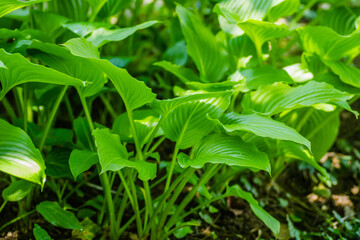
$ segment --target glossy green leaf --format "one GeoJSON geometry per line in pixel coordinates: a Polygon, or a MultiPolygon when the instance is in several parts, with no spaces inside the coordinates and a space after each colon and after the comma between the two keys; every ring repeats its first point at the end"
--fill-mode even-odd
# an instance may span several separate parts
{"type": "Polygon", "coordinates": [[[61,208],[57,202],[45,201],[44,201],[39,204],[36,207],[37,210],[45,219],[47,221],[53,225],[59,227],[67,229],[71,229],[82,230],[82,227],[80,223],[73,213],[65,210],[61,208]]]}
{"type": "Polygon", "coordinates": [[[263,115],[273,115],[281,112],[287,109],[294,109],[321,103],[331,103],[344,102],[349,99],[351,95],[340,91],[328,84],[312,81],[297,87],[291,87],[285,84],[277,83],[246,94],[245,95],[241,103],[245,112],[252,112],[259,113],[263,115]]]}
{"type": "Polygon", "coordinates": [[[65,17],[54,13],[42,11],[33,11],[32,13],[32,17],[34,18],[36,25],[41,31],[45,32],[48,37],[50,37],[55,43],[56,38],[60,36],[64,31],[65,30],[61,27],[69,20],[65,17]]]}
{"type": "Polygon", "coordinates": [[[295,63],[295,64],[290,65],[283,68],[291,77],[296,83],[301,83],[306,82],[312,79],[313,79],[313,75],[304,65],[299,63],[295,63]]]}
{"type": "Polygon", "coordinates": [[[50,0],[30,0],[26,1],[14,0],[0,0],[0,17],[4,16],[4,15],[13,11],[20,8],[32,5],[32,4],[49,1],[50,0]]]}
{"type": "Polygon", "coordinates": [[[250,205],[251,208],[255,215],[261,219],[271,230],[276,236],[280,233],[280,222],[278,221],[265,211],[254,198],[251,193],[246,192],[241,189],[238,185],[234,185],[230,187],[227,187],[225,195],[230,196],[234,196],[242,198],[247,201],[250,205]]]}
{"type": "Polygon", "coordinates": [[[128,160],[128,154],[126,148],[121,143],[119,135],[110,133],[109,129],[94,129],[93,134],[99,157],[99,161],[102,168],[102,173],[109,171],[117,171],[125,167],[134,168],[137,170],[139,179],[144,181],[152,179],[156,177],[156,172],[157,168],[156,164],[145,162],[147,161],[132,161],[128,160]]]}
{"type": "Polygon", "coordinates": [[[155,100],[156,94],[152,93],[151,89],[146,86],[145,83],[134,78],[128,73],[126,69],[119,68],[117,67],[107,60],[98,59],[93,56],[93,51],[94,49],[92,45],[84,39],[76,38],[78,39],[72,39],[64,44],[70,50],[72,54],[90,59],[94,65],[106,74],[110,79],[123,100],[126,108],[129,111],[131,111],[155,100]]]}
{"type": "Polygon", "coordinates": [[[349,10],[351,9],[344,6],[341,7],[329,9],[321,18],[321,25],[329,27],[339,34],[343,35],[347,35],[352,33],[356,28],[356,16],[353,11],[349,10]]]}
{"type": "Polygon", "coordinates": [[[326,65],[330,67],[332,71],[340,77],[341,81],[352,86],[359,88],[360,86],[360,72],[359,68],[347,65],[341,62],[324,61],[326,65]]]}
{"type": "Polygon", "coordinates": [[[228,57],[223,47],[213,34],[207,27],[202,24],[200,19],[194,14],[180,5],[176,6],[176,11],[179,17],[181,26],[187,45],[187,49],[188,53],[192,58],[196,65],[200,73],[200,77],[203,82],[215,82],[220,80],[228,69],[228,57]]]}
{"type": "Polygon", "coordinates": [[[149,21],[132,27],[116,29],[115,30],[111,30],[104,28],[100,28],[96,30],[94,30],[90,36],[86,39],[89,41],[96,47],[100,47],[105,44],[112,41],[120,41],[135,33],[136,31],[147,28],[159,22],[157,21],[149,21]]]}
{"type": "Polygon", "coordinates": [[[90,151],[74,149],[71,153],[70,155],[69,162],[70,170],[75,180],[79,174],[88,170],[88,169],[99,161],[98,155],[95,153],[90,151]]]}
{"type": "Polygon", "coordinates": [[[166,137],[173,141],[176,141],[179,148],[184,149],[192,146],[200,141],[202,137],[208,134],[214,126],[213,122],[207,118],[207,115],[214,119],[219,118],[228,107],[230,103],[231,92],[215,92],[213,93],[205,93],[193,94],[173,99],[158,101],[152,105],[154,109],[160,113],[161,118],[163,118],[162,128],[166,137]]]}
{"type": "Polygon", "coordinates": [[[303,47],[306,52],[319,54],[318,55],[326,60],[335,61],[339,60],[345,56],[354,54],[358,54],[360,51],[359,45],[360,39],[360,32],[355,32],[350,35],[344,36],[338,34],[333,30],[327,27],[319,26],[315,27],[307,26],[308,27],[297,29],[303,47]]]}
{"type": "Polygon", "coordinates": [[[326,112],[312,108],[305,108],[292,111],[284,116],[280,120],[284,122],[290,126],[297,127],[300,125],[300,130],[298,131],[312,143],[312,152],[314,156],[316,162],[318,162],[326,153],[334,143],[338,134],[340,123],[340,111],[336,110],[331,112],[326,112]],[[303,116],[309,116],[304,124],[303,116]]]}
{"type": "Polygon", "coordinates": [[[246,78],[246,86],[251,89],[254,90],[260,88],[260,87],[273,84],[275,82],[294,83],[294,82],[286,71],[282,69],[277,69],[272,66],[267,65],[262,67],[254,68],[250,68],[243,70],[240,71],[240,74],[246,78]]]}
{"type": "MultiPolygon", "coordinates": [[[[78,91],[85,97],[89,97],[99,92],[103,87],[106,81],[104,73],[99,69],[88,59],[79,57],[72,55],[70,51],[66,48],[55,44],[47,43],[42,43],[38,41],[34,41],[30,47],[32,54],[46,64],[54,69],[64,73],[72,77],[91,83],[85,87],[77,87],[78,91]]],[[[100,53],[93,53],[98,56],[100,53]]]]}
{"type": "Polygon", "coordinates": [[[46,179],[45,170],[45,166],[44,161],[39,150],[35,147],[30,138],[22,129],[15,127],[3,120],[0,120],[0,171],[7,173],[26,180],[32,182],[42,185],[44,184],[46,179]]]}
{"type": "Polygon", "coordinates": [[[273,22],[280,18],[289,16],[290,15],[294,14],[294,13],[299,11],[301,3],[301,1],[299,0],[283,0],[277,5],[270,9],[270,10],[267,15],[267,16],[269,19],[269,21],[273,22]]]}
{"type": "Polygon", "coordinates": [[[74,23],[69,23],[63,24],[63,28],[64,27],[68,29],[80,37],[84,38],[85,37],[97,29],[104,27],[103,28],[111,27],[111,25],[109,24],[97,22],[72,22],[74,23]]]}
{"type": "MultiPolygon", "coordinates": [[[[155,111],[148,109],[144,110],[135,110],[133,113],[133,117],[136,130],[137,136],[140,142],[141,147],[148,142],[152,132],[155,128],[159,121],[159,115],[155,111]]],[[[113,127],[113,131],[118,134],[123,141],[129,142],[133,142],[133,137],[131,127],[127,113],[122,113],[114,122],[113,127]]],[[[160,128],[154,137],[157,137],[163,134],[162,130],[160,128]]]]}
{"type": "Polygon", "coordinates": [[[199,82],[200,80],[190,69],[180,66],[176,65],[166,61],[160,61],[162,62],[157,62],[153,64],[156,66],[157,66],[161,67],[167,71],[168,71],[173,74],[177,77],[184,83],[191,81],[194,82],[199,82]]]}
{"type": "Polygon", "coordinates": [[[67,75],[49,68],[29,62],[25,57],[19,54],[11,54],[7,53],[2,49],[0,49],[0,80],[2,87],[0,94],[0,100],[12,88],[20,84],[31,82],[37,82],[55,84],[61,85],[82,86],[86,86],[86,82],[69,76],[67,75]]]}
{"type": "Polygon", "coordinates": [[[293,128],[290,127],[281,122],[274,120],[271,118],[262,116],[257,114],[252,114],[246,115],[233,112],[223,115],[219,120],[219,121],[224,129],[228,132],[243,131],[251,132],[256,135],[263,137],[265,137],[295,142],[301,144],[305,145],[310,151],[311,147],[311,143],[293,128]]]}
{"type": "Polygon", "coordinates": [[[325,168],[321,167],[315,159],[313,155],[309,152],[309,150],[298,144],[291,142],[281,142],[279,146],[282,151],[284,155],[284,156],[300,160],[305,162],[312,166],[316,169],[327,179],[331,178],[330,177],[325,168]]]}
{"type": "Polygon", "coordinates": [[[36,240],[52,240],[52,239],[46,231],[38,225],[36,223],[35,226],[33,229],[33,233],[36,240]]]}
{"type": "Polygon", "coordinates": [[[19,180],[14,182],[13,182],[6,188],[2,191],[2,196],[4,199],[4,201],[16,202],[21,200],[29,194],[33,186],[33,183],[23,180],[19,180]]]}
{"type": "Polygon", "coordinates": [[[178,156],[178,162],[180,166],[184,168],[188,167],[199,168],[203,167],[207,163],[219,163],[231,166],[237,166],[246,167],[268,171],[270,173],[271,169],[269,160],[266,154],[257,150],[254,144],[245,142],[239,137],[233,136],[229,136],[225,134],[214,134],[206,137],[197,145],[195,146],[193,154],[195,156],[192,158],[182,152],[178,156]]]}
{"type": "Polygon", "coordinates": [[[249,37],[254,43],[257,49],[261,49],[262,45],[267,41],[277,38],[282,38],[287,36],[290,35],[288,28],[285,24],[277,25],[273,23],[262,21],[254,20],[249,20],[242,22],[238,23],[238,25],[249,37]]]}
{"type": "Polygon", "coordinates": [[[323,73],[328,72],[328,67],[326,66],[318,55],[311,53],[303,52],[301,56],[301,61],[304,66],[314,75],[322,74],[323,73]]]}

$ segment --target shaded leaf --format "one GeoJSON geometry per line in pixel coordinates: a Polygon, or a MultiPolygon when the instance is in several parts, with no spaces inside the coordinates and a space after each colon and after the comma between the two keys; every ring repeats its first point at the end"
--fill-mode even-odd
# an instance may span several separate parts
{"type": "Polygon", "coordinates": [[[32,182],[42,185],[44,184],[46,179],[45,170],[45,166],[44,161],[39,150],[35,147],[30,138],[22,129],[15,127],[3,120],[0,120],[0,171],[7,173],[26,180],[32,182]]]}
{"type": "Polygon", "coordinates": [[[88,170],[88,169],[99,161],[98,156],[96,153],[90,151],[74,149],[71,153],[70,155],[69,162],[70,170],[75,180],[79,174],[88,170]]]}
{"type": "Polygon", "coordinates": [[[36,223],[35,226],[33,229],[33,233],[36,240],[52,240],[52,239],[46,231],[38,225],[36,223]]]}
{"type": "Polygon", "coordinates": [[[2,196],[4,199],[4,201],[16,202],[21,200],[29,194],[33,186],[33,183],[23,180],[19,180],[14,182],[13,182],[7,187],[2,191],[2,196]]]}
{"type": "Polygon", "coordinates": [[[194,14],[180,5],[176,6],[176,11],[179,17],[181,26],[187,45],[187,49],[188,53],[192,58],[196,65],[200,73],[201,79],[204,82],[215,82],[220,80],[228,69],[228,58],[226,53],[222,45],[218,42],[216,38],[209,29],[204,26],[199,18],[194,14]]]}
{"type": "Polygon", "coordinates": [[[82,230],[82,227],[80,223],[72,212],[67,211],[61,208],[57,202],[45,201],[43,201],[36,206],[37,211],[45,218],[45,220],[55,226],[67,229],[73,229],[82,230]]]}
{"type": "Polygon", "coordinates": [[[173,74],[177,77],[184,83],[191,81],[195,82],[199,82],[200,80],[190,69],[176,65],[166,61],[160,61],[162,62],[158,62],[154,63],[155,66],[159,66],[173,74]]]}

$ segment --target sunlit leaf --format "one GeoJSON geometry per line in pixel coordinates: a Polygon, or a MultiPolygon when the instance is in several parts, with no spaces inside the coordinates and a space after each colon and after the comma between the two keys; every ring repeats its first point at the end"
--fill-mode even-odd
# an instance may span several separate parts
{"type": "Polygon", "coordinates": [[[282,17],[286,17],[296,12],[300,9],[301,1],[299,0],[283,0],[277,5],[270,9],[270,10],[267,15],[267,16],[271,22],[273,22],[282,17]]]}
{"type": "Polygon", "coordinates": [[[96,30],[93,31],[91,35],[87,38],[87,40],[97,47],[99,47],[109,42],[114,41],[120,41],[135,33],[137,30],[141,30],[142,29],[147,28],[159,22],[157,21],[150,21],[131,27],[111,30],[104,28],[100,28],[96,30]]]}
{"type": "Polygon", "coordinates": [[[42,185],[44,184],[46,179],[45,172],[45,166],[44,161],[39,150],[35,147],[30,138],[22,129],[15,127],[8,123],[0,119],[0,171],[7,173],[26,180],[32,182],[42,185]]]}
{"type": "Polygon", "coordinates": [[[333,72],[338,75],[343,82],[352,86],[359,88],[360,86],[360,72],[359,68],[347,65],[341,62],[325,61],[324,61],[326,65],[330,67],[333,72]]]}
{"type": "Polygon", "coordinates": [[[139,178],[144,181],[152,179],[156,177],[156,164],[145,162],[147,161],[134,161],[128,160],[128,154],[126,148],[121,143],[119,135],[110,133],[109,129],[94,129],[93,134],[99,157],[99,161],[102,169],[102,173],[109,171],[117,171],[125,167],[134,168],[137,170],[139,178]]]}
{"type": "Polygon", "coordinates": [[[270,172],[271,170],[270,163],[265,153],[259,152],[253,144],[245,142],[239,137],[233,136],[229,136],[225,134],[214,134],[204,138],[199,144],[195,146],[193,154],[195,157],[191,158],[187,155],[181,152],[178,156],[178,164],[184,168],[191,166],[195,168],[201,168],[207,163],[219,163],[231,166],[235,166],[248,167],[263,170],[270,172]]]}
{"type": "Polygon", "coordinates": [[[224,129],[228,132],[243,131],[251,132],[258,136],[290,141],[302,144],[311,150],[311,146],[310,142],[294,129],[288,126],[281,122],[272,119],[272,118],[261,116],[256,114],[252,114],[246,115],[233,112],[223,115],[219,120],[219,121],[224,129]]]}
{"type": "Polygon", "coordinates": [[[321,18],[321,25],[329,27],[339,34],[343,35],[347,35],[352,33],[356,28],[356,18],[357,16],[349,9],[344,6],[341,7],[329,9],[321,18]]]}
{"type": "Polygon", "coordinates": [[[182,31],[184,35],[187,45],[187,49],[188,53],[192,58],[196,65],[200,73],[201,80],[205,82],[215,82],[221,79],[228,68],[228,58],[226,53],[223,47],[213,34],[208,28],[202,24],[200,19],[194,14],[180,5],[176,6],[176,11],[179,17],[181,25],[182,31]]]}
{"type": "Polygon", "coordinates": [[[332,103],[343,102],[349,99],[351,95],[340,91],[328,84],[312,81],[297,87],[291,87],[285,84],[277,83],[246,94],[241,102],[245,112],[255,112],[264,115],[272,115],[288,109],[294,109],[313,105],[319,103],[332,103]]]}
{"type": "Polygon", "coordinates": [[[4,197],[4,201],[16,202],[21,200],[29,194],[33,186],[33,183],[23,180],[17,180],[19,181],[12,182],[7,188],[3,189],[2,194],[3,199],[4,197]]]}
{"type": "Polygon", "coordinates": [[[20,8],[31,5],[37,3],[49,1],[50,0],[30,0],[26,1],[14,0],[0,0],[0,17],[4,16],[4,15],[13,11],[20,8]]]}

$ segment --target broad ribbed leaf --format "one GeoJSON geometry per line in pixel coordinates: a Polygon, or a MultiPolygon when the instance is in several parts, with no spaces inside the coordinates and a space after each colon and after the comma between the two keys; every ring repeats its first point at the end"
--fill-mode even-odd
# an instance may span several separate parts
{"type": "Polygon", "coordinates": [[[251,208],[255,215],[261,219],[271,230],[276,236],[280,233],[280,222],[278,221],[265,211],[254,198],[251,193],[246,192],[241,189],[238,185],[234,185],[230,187],[227,187],[225,195],[228,196],[234,196],[242,198],[247,201],[250,205],[251,208]]]}
{"type": "Polygon", "coordinates": [[[67,229],[71,229],[82,230],[82,227],[80,223],[73,213],[65,210],[61,208],[57,202],[44,201],[42,202],[36,206],[37,211],[50,223],[55,226],[67,229]]]}
{"type": "Polygon", "coordinates": [[[36,240],[52,240],[52,239],[46,231],[47,230],[42,229],[39,225],[35,224],[35,227],[33,229],[33,233],[36,240]]]}
{"type": "Polygon", "coordinates": [[[280,38],[288,36],[290,33],[287,26],[285,24],[277,25],[273,23],[255,20],[250,19],[244,22],[238,23],[238,25],[249,37],[254,43],[257,49],[259,50],[265,42],[276,38],[280,38]]]}
{"type": "Polygon", "coordinates": [[[33,186],[33,183],[23,180],[19,180],[14,182],[13,182],[6,188],[2,191],[2,196],[4,199],[4,201],[16,202],[21,200],[29,194],[33,186]]]}
{"type": "Polygon", "coordinates": [[[291,142],[281,142],[279,146],[282,151],[284,155],[284,156],[296,159],[302,161],[303,161],[309,164],[319,171],[326,179],[329,179],[330,177],[325,168],[321,167],[316,161],[313,156],[309,151],[309,150],[298,144],[291,142]]]}
{"type": "Polygon", "coordinates": [[[109,171],[117,171],[125,167],[134,168],[137,170],[139,179],[146,181],[152,179],[156,177],[156,172],[157,168],[156,164],[145,162],[147,161],[132,161],[128,160],[128,154],[126,148],[121,143],[119,135],[110,133],[109,129],[94,129],[93,134],[99,157],[99,161],[102,168],[102,173],[109,171]]]}
{"type": "Polygon", "coordinates": [[[69,23],[63,24],[63,28],[64,27],[68,29],[77,35],[81,37],[85,37],[97,29],[102,28],[111,27],[111,25],[109,24],[97,22],[96,23],[90,22],[76,22],[74,23],[69,23]]]}
{"type": "Polygon", "coordinates": [[[340,122],[339,118],[340,116],[340,111],[336,110],[332,112],[326,112],[314,109],[315,108],[304,108],[295,110],[283,116],[280,120],[286,123],[286,124],[295,128],[299,126],[303,120],[303,116],[309,116],[305,124],[303,124],[299,132],[311,142],[312,146],[312,152],[314,156],[316,161],[319,161],[325,154],[333,144],[335,141],[339,130],[340,122]]]}
{"type": "Polygon", "coordinates": [[[45,170],[45,166],[44,161],[39,150],[35,147],[30,138],[22,129],[15,127],[8,123],[3,120],[0,120],[0,171],[7,173],[26,180],[32,182],[42,185],[44,184],[46,179],[45,170]]]}
{"type": "Polygon", "coordinates": [[[99,92],[103,87],[106,81],[104,73],[99,69],[88,59],[79,57],[72,55],[70,51],[66,48],[55,44],[47,43],[42,43],[38,41],[34,41],[29,48],[34,56],[39,59],[44,63],[52,68],[56,70],[64,73],[72,77],[86,81],[90,83],[87,87],[77,87],[78,91],[81,92],[84,97],[89,97],[99,92]],[[34,51],[39,50],[41,51],[34,51]]]}
{"type": "Polygon", "coordinates": [[[17,9],[31,5],[37,3],[49,1],[50,0],[30,0],[26,1],[14,0],[0,0],[0,18],[6,14],[11,12],[17,9]]]}
{"type": "Polygon", "coordinates": [[[219,16],[219,20],[221,28],[226,32],[234,36],[238,36],[242,34],[242,32],[236,24],[239,22],[248,20],[249,19],[262,20],[270,9],[272,7],[280,3],[282,0],[224,0],[214,6],[214,10],[219,16]]]}
{"type": "Polygon", "coordinates": [[[360,39],[360,32],[355,32],[351,35],[343,36],[338,34],[333,30],[327,27],[319,26],[316,27],[308,26],[307,27],[298,29],[299,36],[303,47],[306,52],[315,53],[321,57],[326,60],[335,61],[339,60],[345,56],[359,53],[360,39]]]}
{"type": "Polygon", "coordinates": [[[78,38],[69,40],[65,45],[70,50],[72,54],[86,58],[92,61],[93,64],[107,75],[110,79],[123,100],[127,110],[131,111],[153,101],[157,94],[152,93],[151,89],[146,86],[145,83],[134,78],[128,73],[126,69],[119,68],[117,67],[107,60],[99,59],[95,58],[93,53],[95,48],[89,42],[84,39],[78,38]]]}
{"type": "Polygon", "coordinates": [[[196,65],[200,73],[201,80],[205,82],[215,82],[220,80],[228,69],[228,57],[222,45],[216,38],[209,29],[204,26],[199,18],[194,14],[180,5],[176,6],[176,11],[179,17],[181,26],[187,45],[187,49],[188,53],[192,58],[196,65]]]}
{"type": "MultiPolygon", "coordinates": [[[[159,114],[152,110],[147,109],[145,110],[135,110],[133,113],[133,117],[136,130],[137,136],[140,142],[141,147],[142,146],[147,143],[152,132],[155,128],[159,121],[159,114]]],[[[116,119],[113,125],[113,131],[119,135],[122,141],[129,142],[133,142],[133,137],[131,127],[127,113],[123,113],[116,119]]],[[[161,129],[159,129],[155,136],[156,137],[162,135],[163,133],[161,129]]]]}
{"type": "Polygon", "coordinates": [[[100,28],[96,30],[93,31],[91,35],[87,38],[87,40],[97,47],[100,47],[105,44],[112,41],[120,41],[135,33],[137,30],[141,30],[142,29],[147,28],[159,22],[157,21],[150,21],[131,27],[112,30],[111,30],[104,28],[100,28]]]}
{"type": "Polygon", "coordinates": [[[316,54],[311,53],[303,52],[301,56],[301,60],[303,65],[306,66],[307,69],[315,75],[321,74],[327,72],[328,72],[328,68],[323,62],[320,57],[316,54]]]}
{"type": "Polygon", "coordinates": [[[0,80],[2,88],[0,95],[0,100],[12,88],[20,84],[31,82],[36,82],[56,84],[62,85],[81,86],[85,86],[87,82],[85,82],[49,68],[29,62],[25,57],[19,54],[10,54],[6,52],[2,49],[0,49],[0,80]]]}
{"type": "Polygon", "coordinates": [[[359,68],[347,65],[341,62],[324,61],[326,65],[330,67],[332,71],[340,77],[341,81],[342,81],[347,84],[351,85],[358,88],[360,87],[360,72],[359,68]]]}
{"type": "Polygon", "coordinates": [[[161,118],[164,118],[163,123],[161,126],[166,137],[173,141],[176,141],[179,148],[182,149],[188,148],[199,142],[201,138],[209,133],[213,127],[213,122],[207,118],[207,115],[214,119],[219,118],[228,107],[230,103],[231,92],[213,92],[215,93],[195,94],[168,100],[157,101],[152,105],[154,109],[160,113],[161,118]]]}
{"type": "Polygon", "coordinates": [[[297,63],[296,64],[290,65],[283,68],[291,77],[296,83],[300,83],[309,81],[309,80],[313,79],[313,75],[303,64],[297,63]]]}
{"type": "Polygon", "coordinates": [[[271,169],[269,161],[266,154],[257,150],[254,144],[245,142],[239,137],[233,136],[229,136],[225,134],[214,134],[204,138],[199,144],[195,146],[193,154],[195,156],[192,158],[182,152],[178,156],[178,162],[180,166],[184,168],[188,167],[199,168],[203,167],[207,163],[219,163],[234,166],[246,167],[268,171],[270,173],[271,169]]]}
{"type": "Polygon", "coordinates": [[[323,25],[331,28],[336,32],[339,34],[343,35],[347,35],[352,33],[356,28],[356,17],[357,17],[350,9],[350,8],[343,7],[340,7],[336,8],[332,8],[323,15],[321,17],[321,25],[323,25]]]}
{"type": "Polygon", "coordinates": [[[154,63],[155,66],[159,66],[173,74],[180,79],[183,83],[189,82],[198,82],[200,81],[198,77],[189,69],[181,66],[176,65],[166,61],[160,61],[162,62],[158,62],[154,63]]]}
{"type": "Polygon", "coordinates": [[[245,112],[255,112],[264,115],[271,115],[279,113],[284,110],[299,108],[306,106],[310,106],[319,103],[332,103],[343,102],[347,100],[351,97],[350,94],[345,93],[338,90],[328,84],[312,81],[297,87],[291,87],[285,84],[277,83],[246,94],[241,102],[245,112]]]}
{"type": "Polygon", "coordinates": [[[269,13],[268,11],[267,17],[269,18],[269,21],[273,22],[282,17],[285,17],[291,15],[299,10],[301,4],[300,0],[283,0],[282,2],[270,9],[269,13]]]}
{"type": "Polygon", "coordinates": [[[246,115],[232,112],[224,115],[218,120],[227,132],[244,131],[251,132],[256,135],[263,137],[267,137],[277,139],[291,141],[302,144],[310,150],[311,148],[311,143],[299,133],[294,129],[288,126],[281,122],[272,119],[272,118],[261,116],[256,114],[252,114],[246,115]]]}
{"type": "Polygon", "coordinates": [[[240,74],[246,78],[246,86],[251,89],[253,90],[258,89],[258,88],[263,86],[270,85],[276,82],[293,83],[295,83],[294,82],[286,71],[282,69],[277,69],[269,65],[268,65],[257,68],[250,68],[240,71],[240,74]]]}
{"type": "Polygon", "coordinates": [[[71,153],[69,160],[69,164],[71,172],[75,180],[76,180],[77,176],[83,172],[87,171],[88,169],[99,161],[98,155],[94,152],[84,150],[80,150],[74,149],[71,153]]]}

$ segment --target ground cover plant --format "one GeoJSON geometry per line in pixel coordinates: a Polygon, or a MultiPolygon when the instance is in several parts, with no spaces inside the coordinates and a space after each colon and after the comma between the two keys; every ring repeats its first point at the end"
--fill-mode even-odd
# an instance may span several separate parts
{"type": "Polygon", "coordinates": [[[0,233],[4,236],[22,239],[162,239],[186,238],[253,239],[289,238],[304,239],[354,239],[359,236],[359,209],[346,197],[332,195],[343,180],[351,179],[351,193],[355,196],[359,191],[359,141],[352,139],[357,133],[357,102],[360,84],[359,58],[360,44],[360,3],[355,0],[329,1],[323,0],[212,0],[165,1],[119,0],[0,0],[0,170],[2,198],[0,209],[0,233]],[[231,220],[230,225],[240,224],[234,220],[245,212],[258,220],[241,219],[243,227],[232,230],[225,222],[231,220]],[[323,224],[312,228],[305,222],[316,214],[323,224]],[[351,121],[352,127],[338,139],[340,125],[351,121]],[[224,215],[229,215],[222,226],[217,220],[224,215]],[[335,207],[329,209],[330,199],[334,199],[335,207]],[[328,153],[331,148],[343,154],[328,153]],[[339,198],[349,201],[337,205],[339,198]],[[328,157],[338,164],[329,165],[328,157]],[[244,210],[234,209],[239,204],[244,210]],[[295,204],[303,208],[300,212],[295,204]]]}

